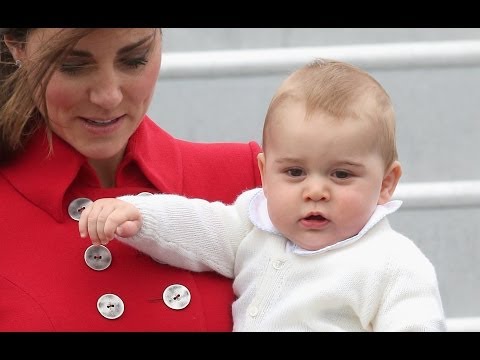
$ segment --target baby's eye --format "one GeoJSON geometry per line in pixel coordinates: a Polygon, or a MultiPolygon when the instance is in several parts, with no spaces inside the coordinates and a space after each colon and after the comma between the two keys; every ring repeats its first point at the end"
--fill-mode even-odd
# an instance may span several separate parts
{"type": "Polygon", "coordinates": [[[339,179],[345,179],[350,177],[351,175],[347,172],[342,170],[338,170],[333,173],[333,176],[339,179]]]}
{"type": "Polygon", "coordinates": [[[294,177],[298,177],[304,175],[304,171],[302,169],[296,168],[292,168],[294,169],[288,169],[287,172],[288,175],[294,177]]]}

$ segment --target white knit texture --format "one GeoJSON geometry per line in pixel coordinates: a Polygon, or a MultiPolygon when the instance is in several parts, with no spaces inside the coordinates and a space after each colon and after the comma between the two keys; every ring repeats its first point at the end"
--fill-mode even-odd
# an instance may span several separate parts
{"type": "Polygon", "coordinates": [[[242,194],[233,205],[228,206],[220,203],[209,203],[203,200],[189,200],[175,195],[127,196],[121,198],[138,206],[144,218],[144,226],[136,237],[120,240],[146,253],[161,262],[195,271],[216,271],[228,277],[234,277],[234,291],[238,298],[233,305],[234,331],[445,331],[445,320],[435,270],[431,263],[411,240],[391,229],[387,218],[383,219],[358,241],[342,248],[324,253],[308,256],[302,256],[286,251],[286,238],[253,227],[248,217],[248,207],[251,199],[258,190],[250,190],[242,194]]]}

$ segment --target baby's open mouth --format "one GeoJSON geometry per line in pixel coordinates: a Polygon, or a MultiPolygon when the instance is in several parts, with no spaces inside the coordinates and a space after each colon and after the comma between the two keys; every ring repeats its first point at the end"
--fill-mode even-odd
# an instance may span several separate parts
{"type": "Polygon", "coordinates": [[[319,215],[312,215],[307,217],[304,219],[309,220],[321,221],[326,219],[323,216],[319,215]]]}

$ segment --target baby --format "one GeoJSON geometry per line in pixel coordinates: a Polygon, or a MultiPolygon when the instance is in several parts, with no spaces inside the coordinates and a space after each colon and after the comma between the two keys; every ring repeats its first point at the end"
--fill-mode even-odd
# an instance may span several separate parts
{"type": "Polygon", "coordinates": [[[234,331],[446,331],[445,319],[435,271],[430,261],[411,240],[391,228],[387,216],[401,207],[401,201],[391,199],[402,173],[396,150],[394,110],[388,94],[372,76],[352,65],[337,61],[317,60],[292,73],[281,85],[271,101],[263,128],[263,153],[258,155],[258,164],[262,178],[262,188],[244,191],[232,205],[187,198],[177,195],[124,196],[117,199],[99,199],[83,211],[79,223],[80,236],[91,238],[92,244],[105,245],[115,237],[161,262],[195,271],[215,271],[234,280],[233,286],[237,298],[233,305],[234,331]]]}

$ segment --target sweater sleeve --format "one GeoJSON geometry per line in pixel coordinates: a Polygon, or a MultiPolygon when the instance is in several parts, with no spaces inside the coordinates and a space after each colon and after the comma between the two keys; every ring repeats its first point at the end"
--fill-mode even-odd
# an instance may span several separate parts
{"type": "Polygon", "coordinates": [[[408,332],[446,331],[446,324],[435,269],[429,260],[419,251],[412,251],[400,261],[391,259],[387,286],[374,323],[374,331],[408,332]]]}
{"type": "Polygon", "coordinates": [[[227,205],[221,202],[211,202],[201,199],[188,198],[176,195],[166,194],[158,194],[146,196],[123,196],[118,198],[131,203],[140,210],[143,220],[142,228],[134,237],[128,238],[117,237],[118,240],[131,246],[147,254],[159,262],[193,271],[215,271],[227,277],[232,278],[235,261],[235,257],[239,244],[253,226],[248,219],[248,207],[251,197],[257,190],[249,190],[240,195],[233,204],[227,205]]]}

